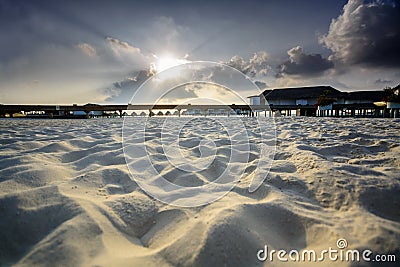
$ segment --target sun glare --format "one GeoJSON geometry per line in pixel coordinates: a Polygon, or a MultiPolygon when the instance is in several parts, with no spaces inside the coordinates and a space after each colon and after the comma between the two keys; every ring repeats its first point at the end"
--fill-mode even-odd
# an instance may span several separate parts
{"type": "Polygon", "coordinates": [[[155,63],[157,73],[161,72],[165,70],[182,64],[188,63],[189,61],[185,59],[179,59],[175,57],[168,55],[165,56],[157,57],[156,56],[157,60],[156,65],[155,63]]]}

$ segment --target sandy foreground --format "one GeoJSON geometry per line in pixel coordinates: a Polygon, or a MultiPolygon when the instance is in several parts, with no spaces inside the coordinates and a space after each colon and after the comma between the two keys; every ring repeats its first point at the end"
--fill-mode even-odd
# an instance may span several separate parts
{"type": "MultiPolygon", "coordinates": [[[[400,254],[400,121],[391,119],[369,119],[299,118],[277,118],[277,144],[275,157],[268,177],[257,191],[249,193],[248,188],[257,160],[256,154],[250,157],[250,164],[234,189],[223,198],[208,205],[192,208],[183,208],[165,204],[150,197],[131,179],[123,154],[121,133],[122,119],[62,120],[43,120],[3,119],[0,123],[0,266],[16,265],[21,266],[296,266],[368,266],[367,262],[333,261],[327,257],[321,262],[297,261],[281,262],[277,258],[260,261],[256,254],[267,245],[269,250],[314,250],[318,252],[328,248],[338,249],[337,239],[345,239],[348,249],[371,250],[374,254],[394,254],[399,265],[400,254]]],[[[210,170],[197,175],[187,176],[163,161],[163,151],[154,144],[149,151],[155,159],[157,166],[170,181],[187,186],[197,186],[211,180],[225,166],[222,161],[229,154],[229,145],[214,131],[208,132],[198,125],[192,125],[183,141],[188,157],[195,157],[198,152],[198,138],[205,136],[219,140],[220,162],[216,162],[210,170]]],[[[370,261],[371,266],[386,266],[390,265],[370,261]]],[[[252,123],[251,118],[246,118],[248,125],[252,123]]]]}

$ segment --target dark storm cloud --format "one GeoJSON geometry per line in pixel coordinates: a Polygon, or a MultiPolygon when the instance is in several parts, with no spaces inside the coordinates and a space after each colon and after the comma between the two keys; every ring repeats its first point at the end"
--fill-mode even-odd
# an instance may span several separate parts
{"type": "Polygon", "coordinates": [[[276,77],[281,77],[285,75],[311,76],[315,76],[319,75],[328,70],[334,67],[334,63],[327,59],[322,57],[321,54],[304,54],[302,46],[296,46],[288,51],[287,53],[289,56],[289,60],[286,61],[279,66],[279,71],[276,77]]]}
{"type": "Polygon", "coordinates": [[[393,83],[393,82],[392,80],[378,79],[375,81],[375,84],[380,85],[387,85],[393,83]]]}
{"type": "Polygon", "coordinates": [[[268,87],[268,85],[264,82],[259,81],[255,81],[255,83],[260,89],[264,89],[268,87]]]}
{"type": "Polygon", "coordinates": [[[136,90],[151,76],[150,72],[147,70],[141,70],[133,73],[123,80],[118,82],[113,83],[113,85],[104,89],[101,89],[101,93],[109,97],[104,100],[108,102],[128,103],[131,99],[136,90]]]}
{"type": "Polygon", "coordinates": [[[361,0],[350,0],[344,7],[342,14],[337,18],[332,20],[328,33],[320,38],[320,42],[333,51],[333,58],[347,64],[357,64],[369,66],[392,67],[400,67],[400,1],[370,1],[367,3],[361,0]]]}

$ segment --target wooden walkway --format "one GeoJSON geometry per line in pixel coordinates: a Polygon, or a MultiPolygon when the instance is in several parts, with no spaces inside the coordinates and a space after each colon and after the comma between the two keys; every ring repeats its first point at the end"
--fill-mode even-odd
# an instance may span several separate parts
{"type": "Polygon", "coordinates": [[[90,112],[94,111],[111,112],[119,112],[119,116],[123,117],[123,111],[130,110],[143,110],[149,111],[150,115],[152,110],[176,110],[180,113],[181,110],[196,109],[204,111],[211,109],[223,109],[227,111],[234,110],[250,111],[255,109],[260,110],[267,110],[268,107],[262,106],[236,105],[235,104],[229,105],[185,105],[171,104],[149,105],[134,105],[130,104],[124,105],[107,105],[88,104],[84,105],[0,105],[0,117],[4,117],[7,113],[11,118],[14,114],[19,113],[42,112],[50,117],[57,116],[65,116],[75,111],[81,111],[85,112],[87,117],[89,117],[90,112]]]}
{"type": "Polygon", "coordinates": [[[196,110],[201,114],[208,115],[211,110],[225,111],[228,117],[232,110],[237,114],[252,116],[260,116],[263,112],[265,116],[272,116],[279,111],[280,114],[289,116],[293,115],[300,116],[343,117],[398,117],[398,110],[391,110],[384,107],[380,107],[376,106],[372,103],[366,103],[364,104],[333,104],[332,109],[323,111],[317,109],[311,105],[272,105],[268,106],[262,105],[237,105],[233,104],[229,105],[203,105],[189,104],[185,105],[171,104],[143,105],[134,105],[130,104],[122,105],[99,105],[95,104],[77,105],[0,105],[0,117],[4,117],[7,115],[10,117],[17,113],[39,113],[46,117],[56,117],[60,118],[75,117],[71,115],[74,111],[82,111],[89,119],[91,111],[99,111],[107,113],[116,111],[121,118],[124,111],[133,110],[137,110],[148,111],[151,115],[153,110],[176,110],[178,115],[181,116],[181,111],[190,110],[196,110]],[[294,110],[297,114],[291,114],[294,110]]]}

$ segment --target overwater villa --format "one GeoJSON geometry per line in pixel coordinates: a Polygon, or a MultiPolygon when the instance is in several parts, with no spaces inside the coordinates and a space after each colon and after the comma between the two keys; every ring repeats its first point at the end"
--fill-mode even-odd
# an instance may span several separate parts
{"type": "MultiPolygon", "coordinates": [[[[387,90],[364,91],[342,92],[330,86],[312,86],[310,87],[301,87],[285,88],[267,89],[261,94],[248,97],[250,105],[259,107],[255,112],[255,116],[260,115],[261,111],[268,112],[270,116],[278,113],[282,115],[297,116],[334,116],[338,117],[342,116],[363,117],[399,117],[400,104],[388,101],[388,94],[387,90]],[[269,106],[270,110],[259,108],[266,105],[266,101],[269,106]]],[[[400,90],[400,86],[390,89],[395,93],[400,90]]]]}

